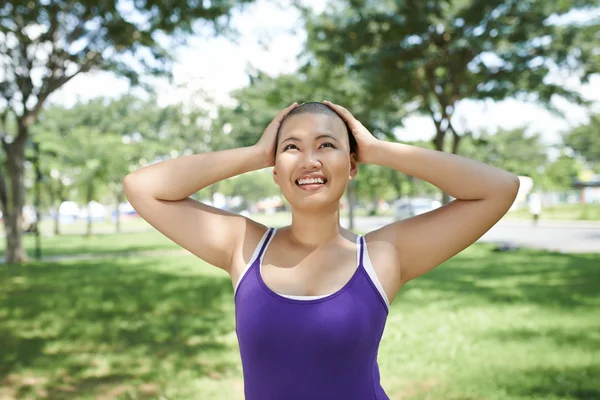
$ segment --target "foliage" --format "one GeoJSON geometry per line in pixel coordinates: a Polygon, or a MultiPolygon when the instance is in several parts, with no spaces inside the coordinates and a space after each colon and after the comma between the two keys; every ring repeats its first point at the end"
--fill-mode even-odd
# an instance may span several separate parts
{"type": "Polygon", "coordinates": [[[306,11],[309,52],[331,68],[341,67],[361,73],[372,96],[388,98],[392,95],[401,97],[408,108],[429,115],[435,124],[437,133],[433,140],[437,150],[449,150],[444,142],[448,132],[453,136],[452,153],[458,150],[460,137],[451,121],[457,105],[462,99],[487,99],[500,100],[510,96],[538,102],[552,109],[551,99],[556,95],[578,103],[584,102],[578,94],[553,81],[552,74],[559,70],[568,71],[572,77],[587,81],[590,75],[599,71],[597,47],[600,22],[595,17],[570,18],[570,13],[596,9],[598,1],[567,1],[557,2],[500,0],[492,1],[471,0],[415,1],[393,1],[339,0],[319,16],[306,11]]]}
{"type": "Polygon", "coordinates": [[[557,159],[547,165],[542,176],[544,187],[548,189],[556,189],[560,190],[571,189],[574,182],[582,169],[581,163],[575,158],[567,154],[563,151],[557,159]]]}
{"type": "Polygon", "coordinates": [[[588,163],[590,167],[600,166],[600,114],[592,116],[588,123],[577,127],[565,135],[564,140],[565,144],[573,150],[579,155],[588,163]]]}
{"type": "Polygon", "coordinates": [[[243,205],[247,207],[251,204],[255,203],[262,199],[280,194],[278,186],[274,183],[272,175],[267,169],[263,171],[255,171],[237,176],[229,179],[223,182],[219,189],[222,194],[232,197],[241,196],[243,199],[243,205]]]}
{"type": "Polygon", "coordinates": [[[187,35],[199,32],[202,27],[200,21],[210,22],[219,34],[228,26],[226,17],[235,5],[252,2],[249,0],[214,0],[209,2],[198,0],[171,0],[168,4],[160,1],[127,2],[115,0],[100,2],[91,1],[51,0],[43,2],[33,2],[15,0],[3,3],[0,8],[0,54],[6,75],[0,88],[0,98],[4,99],[3,109],[10,108],[23,117],[30,115],[34,117],[50,94],[79,73],[95,70],[111,71],[128,78],[135,84],[140,83],[141,74],[168,75],[172,67],[169,46],[183,42],[187,35]],[[33,77],[38,74],[42,77],[41,81],[33,77]]]}
{"type": "Polygon", "coordinates": [[[25,155],[31,128],[50,95],[76,76],[93,70],[112,71],[117,75],[126,77],[134,85],[141,84],[144,76],[169,76],[171,67],[170,46],[183,42],[190,33],[199,32],[201,21],[213,23],[215,33],[222,33],[228,22],[226,18],[234,6],[253,0],[172,0],[167,3],[155,0],[129,2],[114,0],[101,2],[64,0],[50,0],[42,2],[16,0],[0,4],[0,63],[2,70],[2,80],[0,84],[0,143],[6,155],[4,159],[8,183],[2,174],[0,181],[0,207],[4,214],[9,261],[24,262],[28,259],[21,246],[21,211],[25,201],[24,169],[25,155]],[[12,117],[16,122],[16,129],[12,130],[8,122],[12,117]]]}
{"type": "Polygon", "coordinates": [[[519,128],[510,130],[499,130],[495,133],[486,131],[479,134],[471,134],[463,142],[462,155],[511,172],[515,174],[520,175],[535,177],[547,163],[547,146],[542,142],[540,134],[527,134],[525,128],[519,128]]]}

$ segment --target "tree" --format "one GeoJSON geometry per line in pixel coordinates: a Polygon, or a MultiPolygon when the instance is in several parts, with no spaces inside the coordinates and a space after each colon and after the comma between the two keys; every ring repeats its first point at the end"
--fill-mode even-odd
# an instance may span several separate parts
{"type": "Polygon", "coordinates": [[[277,195],[279,191],[275,183],[274,183],[272,175],[266,171],[254,171],[249,173],[234,177],[224,182],[221,190],[224,195],[232,197],[237,196],[241,196],[243,199],[243,205],[246,209],[252,204],[257,202],[260,200],[268,197],[277,195]]]}
{"type": "Polygon", "coordinates": [[[499,100],[512,96],[524,100],[537,102],[553,110],[551,100],[556,94],[576,103],[584,103],[579,94],[557,84],[551,72],[568,70],[572,76],[585,83],[590,75],[599,71],[598,36],[600,25],[599,19],[589,18],[583,22],[579,19],[569,18],[569,13],[575,10],[584,11],[598,6],[599,1],[576,0],[565,2],[498,0],[463,0],[375,2],[363,0],[340,0],[321,15],[313,15],[307,11],[308,49],[315,56],[333,67],[340,66],[361,73],[374,97],[394,94],[403,98],[407,107],[430,117],[437,129],[433,141],[436,150],[458,152],[461,136],[452,119],[458,103],[466,99],[486,99],[499,100]],[[452,135],[452,144],[449,149],[444,142],[448,134],[452,135]]]}
{"type": "MultiPolygon", "coordinates": [[[[123,177],[132,170],[157,160],[192,152],[209,151],[220,139],[212,140],[211,131],[201,126],[207,119],[207,113],[200,109],[184,109],[183,105],[178,104],[160,107],[154,98],[140,99],[127,94],[117,99],[96,98],[84,103],[78,103],[71,107],[52,106],[45,109],[31,130],[40,138],[44,138],[42,149],[49,155],[43,160],[50,170],[50,174],[67,181],[76,189],[80,200],[86,204],[93,200],[100,200],[100,192],[108,192],[111,201],[116,204],[116,230],[120,232],[120,222],[118,206],[124,199],[122,183],[123,177]]],[[[55,196],[58,205],[67,198],[55,196]]],[[[54,187],[60,187],[57,181],[51,178],[54,187]]],[[[88,223],[88,234],[91,234],[91,223],[88,223]]],[[[55,222],[55,233],[59,229],[55,222]]]]}
{"type": "Polygon", "coordinates": [[[168,48],[183,42],[187,35],[198,30],[202,21],[213,23],[216,33],[222,33],[228,24],[226,17],[236,4],[247,3],[252,0],[172,0],[167,3],[156,0],[129,2],[113,0],[100,2],[64,0],[50,0],[43,2],[13,0],[0,4],[0,63],[3,75],[0,85],[0,139],[5,155],[5,176],[0,181],[0,201],[5,222],[7,242],[6,262],[11,263],[25,262],[27,258],[22,245],[20,217],[25,195],[24,178],[25,148],[29,140],[30,130],[49,96],[78,74],[94,70],[106,70],[127,78],[134,84],[141,83],[145,74],[168,76],[171,66],[171,58],[168,48]],[[16,122],[14,130],[8,124],[12,117],[16,122]]]}
{"type": "Polygon", "coordinates": [[[527,134],[525,127],[515,129],[509,130],[502,129],[495,133],[485,131],[475,135],[469,134],[465,136],[460,154],[465,156],[512,172],[518,175],[536,177],[542,169],[546,167],[548,160],[547,153],[548,147],[542,143],[540,134],[527,134]]]}
{"type": "Polygon", "coordinates": [[[593,115],[588,123],[578,126],[564,136],[564,144],[569,147],[585,160],[592,168],[596,167],[600,165],[600,114],[593,115]]]}
{"type": "Polygon", "coordinates": [[[567,154],[563,151],[558,158],[549,164],[545,169],[542,179],[542,186],[547,189],[562,190],[567,190],[572,189],[574,182],[582,169],[580,162],[575,158],[567,154]]]}

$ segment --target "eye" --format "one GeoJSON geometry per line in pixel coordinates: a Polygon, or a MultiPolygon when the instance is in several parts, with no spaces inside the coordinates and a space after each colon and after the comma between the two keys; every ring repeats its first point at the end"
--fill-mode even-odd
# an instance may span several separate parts
{"type": "Polygon", "coordinates": [[[325,142],[321,144],[321,147],[325,146],[326,147],[335,148],[335,147],[332,143],[328,142],[325,142]]]}
{"type": "Polygon", "coordinates": [[[297,149],[297,146],[296,145],[292,143],[293,144],[290,144],[286,145],[283,149],[283,151],[286,151],[292,148],[292,146],[297,149]]]}

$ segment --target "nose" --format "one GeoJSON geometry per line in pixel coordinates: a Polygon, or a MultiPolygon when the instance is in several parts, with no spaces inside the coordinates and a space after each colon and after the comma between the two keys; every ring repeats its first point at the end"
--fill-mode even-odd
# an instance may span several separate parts
{"type": "Polygon", "coordinates": [[[322,164],[315,153],[311,152],[307,152],[301,161],[301,170],[313,170],[318,169],[322,167],[322,164]]]}

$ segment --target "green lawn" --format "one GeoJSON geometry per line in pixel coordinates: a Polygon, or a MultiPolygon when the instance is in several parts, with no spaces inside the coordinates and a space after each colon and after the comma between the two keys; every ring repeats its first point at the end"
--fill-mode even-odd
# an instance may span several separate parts
{"type": "MultiPolygon", "coordinates": [[[[151,231],[105,235],[95,235],[88,237],[80,235],[71,235],[42,237],[41,239],[43,256],[75,255],[80,254],[101,254],[105,253],[122,254],[146,251],[167,251],[181,249],[177,245],[156,230],[151,231]]],[[[24,242],[27,253],[32,258],[34,257],[35,239],[32,235],[24,235],[24,242]]],[[[4,237],[0,251],[0,256],[4,255],[4,237]]]]}
{"type": "MultiPolygon", "coordinates": [[[[242,400],[241,367],[234,328],[233,290],[227,275],[190,255],[145,257],[116,257],[112,259],[30,264],[24,267],[0,265],[0,399],[189,399],[242,400]]],[[[600,255],[565,255],[526,250],[510,253],[495,253],[488,245],[475,245],[434,271],[406,285],[393,304],[380,350],[381,383],[392,399],[463,399],[600,399],[600,329],[598,287],[600,280],[600,255]]],[[[164,245],[157,240],[141,246],[144,236],[100,236],[105,251],[120,251],[125,247],[144,248],[164,245]]],[[[75,243],[69,251],[83,246],[75,243]]]]}

